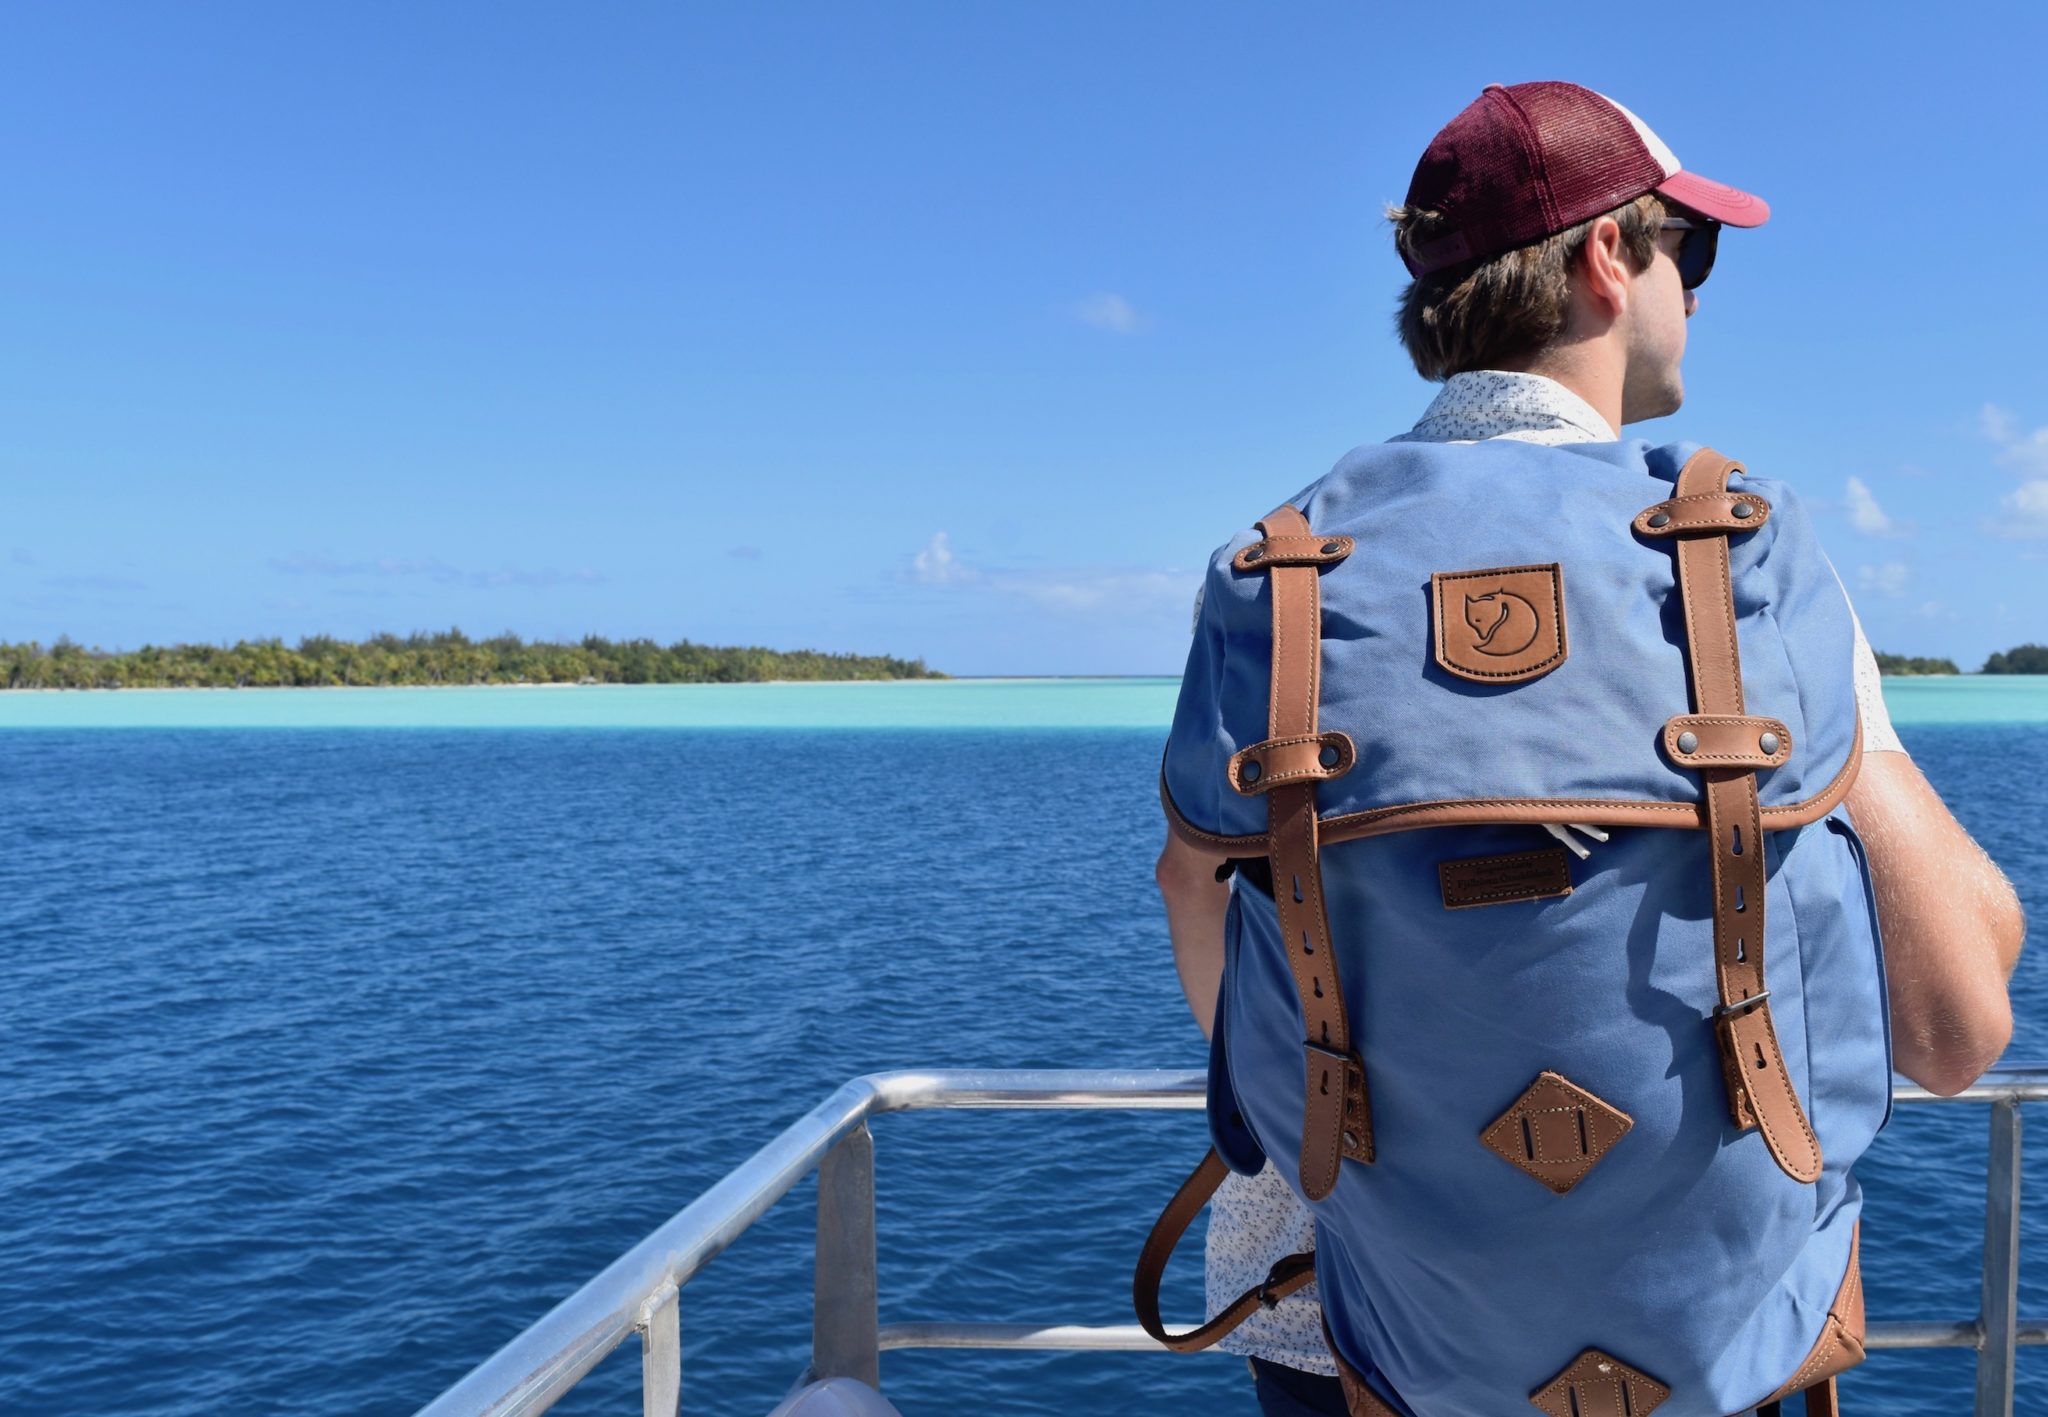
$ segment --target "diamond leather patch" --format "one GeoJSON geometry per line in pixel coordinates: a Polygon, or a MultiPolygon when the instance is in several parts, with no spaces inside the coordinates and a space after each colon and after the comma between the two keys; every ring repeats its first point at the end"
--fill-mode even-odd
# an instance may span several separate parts
{"type": "Polygon", "coordinates": [[[1587,1349],[1559,1375],[1530,1395],[1531,1403],[1552,1417],[1643,1417],[1670,1397],[1670,1388],[1597,1349],[1587,1349]]]}
{"type": "Polygon", "coordinates": [[[1632,1118],[1559,1075],[1546,1069],[1515,1102],[1480,1134],[1483,1145],[1560,1195],[1570,1191],[1632,1126],[1632,1118]]]}

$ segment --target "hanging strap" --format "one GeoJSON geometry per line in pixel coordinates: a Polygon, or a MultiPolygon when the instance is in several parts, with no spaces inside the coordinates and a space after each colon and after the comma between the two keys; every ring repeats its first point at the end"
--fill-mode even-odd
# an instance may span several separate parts
{"type": "MultiPolygon", "coordinates": [[[[1326,748],[1321,773],[1294,775],[1263,789],[1269,808],[1269,856],[1281,938],[1285,944],[1305,1023],[1305,1103],[1299,1171],[1302,1192],[1311,1200],[1322,1200],[1334,1189],[1343,1157],[1370,1164],[1375,1156],[1364,1067],[1353,1045],[1325,910],[1318,854],[1317,782],[1349,769],[1353,755],[1326,748]]],[[[1333,538],[1318,544],[1302,512],[1285,504],[1258,523],[1268,543],[1313,548],[1314,555],[1260,556],[1245,568],[1269,575],[1272,607],[1272,653],[1269,695],[1269,744],[1317,742],[1320,665],[1320,570],[1350,553],[1350,538],[1333,538]]],[[[1240,772],[1232,779],[1239,792],[1261,792],[1259,782],[1242,783],[1240,772]]]]}
{"type": "MultiPolygon", "coordinates": [[[[1731,764],[1724,758],[1715,765],[1684,763],[1701,773],[1712,862],[1714,944],[1719,1002],[1712,1021],[1721,1050],[1731,1116],[1739,1129],[1758,1128],[1778,1165],[1794,1180],[1811,1184],[1821,1175],[1822,1154],[1785,1064],[1771,1016],[1765,973],[1766,858],[1755,765],[1731,764]]],[[[1745,716],[1730,565],[1729,537],[1739,529],[1715,522],[1672,537],[1684,618],[1694,714],[1738,718],[1745,716]]],[[[1680,470],[1675,496],[1680,499],[1723,494],[1728,477],[1742,466],[1710,449],[1700,449],[1680,470]]],[[[1750,497],[1754,509],[1740,524],[1763,522],[1761,499],[1750,497]]]]}
{"type": "Polygon", "coordinates": [[[1314,1251],[1306,1251],[1288,1256],[1273,1264],[1264,1282],[1245,1291],[1197,1328],[1176,1335],[1166,1331],[1160,1315],[1159,1292],[1164,1271],[1182,1236],[1224,1180],[1228,1168],[1213,1147],[1173,1196],[1151,1230],[1141,1251],[1133,1281],[1133,1304],[1142,1327],[1151,1337],[1176,1352],[1194,1352],[1212,1345],[1262,1308],[1269,1308],[1314,1281],[1314,1251]]]}
{"type": "MultiPolygon", "coordinates": [[[[1804,1389],[1807,1417],[1840,1417],[1836,1377],[1830,1376],[1822,1381],[1804,1389]]],[[[1775,1400],[1755,1409],[1755,1417],[1782,1417],[1782,1400],[1775,1400]]]]}

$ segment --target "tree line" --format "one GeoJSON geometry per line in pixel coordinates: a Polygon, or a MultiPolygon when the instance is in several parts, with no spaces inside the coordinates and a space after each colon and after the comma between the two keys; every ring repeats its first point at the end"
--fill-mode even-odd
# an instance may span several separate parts
{"type": "Polygon", "coordinates": [[[453,628],[445,633],[380,634],[360,642],[310,635],[293,647],[276,638],[240,641],[233,645],[182,644],[109,653],[62,637],[51,643],[0,644],[0,684],[13,689],[116,688],[387,686],[582,683],[664,684],[944,678],[920,659],[701,645],[684,639],[665,646],[648,639],[616,641],[593,635],[574,643],[529,642],[512,633],[475,641],[453,628]]]}
{"type": "MultiPolygon", "coordinates": [[[[2008,650],[1991,654],[1979,672],[1985,674],[2048,674],[2048,647],[2029,643],[2008,650]]],[[[1961,672],[1953,660],[1946,658],[1910,657],[1875,651],[1880,674],[1907,676],[1957,674],[1961,672]]]]}
{"type": "Polygon", "coordinates": [[[1988,674],[2048,674],[2048,647],[2031,643],[2018,646],[2008,651],[1992,653],[1981,672],[1988,674]]]}

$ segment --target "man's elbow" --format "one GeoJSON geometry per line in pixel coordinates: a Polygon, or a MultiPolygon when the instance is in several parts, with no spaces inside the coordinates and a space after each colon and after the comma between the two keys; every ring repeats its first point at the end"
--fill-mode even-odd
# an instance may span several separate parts
{"type": "Polygon", "coordinates": [[[1225,858],[1192,847],[1170,835],[1155,865],[1154,878],[1162,894],[1169,897],[1190,892],[1214,891],[1218,884],[1217,870],[1225,858]]]}
{"type": "Polygon", "coordinates": [[[1986,990],[1967,1012],[1959,1012],[1907,1075],[1928,1091],[1941,1096],[1953,1096],[1966,1090],[1994,1065],[2012,1040],[2013,1020],[2008,994],[2002,984],[1986,990]]]}

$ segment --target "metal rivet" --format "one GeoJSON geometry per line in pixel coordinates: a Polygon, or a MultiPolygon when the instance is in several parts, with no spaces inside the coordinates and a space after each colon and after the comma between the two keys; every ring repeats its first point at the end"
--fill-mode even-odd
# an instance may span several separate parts
{"type": "Polygon", "coordinates": [[[1738,502],[1731,508],[1731,514],[1738,519],[1745,519],[1752,515],[1755,509],[1752,504],[1744,502],[1738,502]]]}
{"type": "Polygon", "coordinates": [[[1259,761],[1253,759],[1245,761],[1240,770],[1240,777],[1243,782],[1248,783],[1256,782],[1261,774],[1261,765],[1259,761]]]}
{"type": "Polygon", "coordinates": [[[1321,554],[1329,556],[1337,555],[1344,549],[1341,541],[1331,541],[1324,544],[1321,548],[1321,554]]]}
{"type": "Polygon", "coordinates": [[[1774,755],[1778,750],[1780,741],[1777,735],[1771,732],[1764,732],[1761,736],[1759,742],[1760,750],[1767,755],[1774,755]]]}
{"type": "Polygon", "coordinates": [[[1659,512],[1648,518],[1648,525],[1653,528],[1660,528],[1668,524],[1671,520],[1670,514],[1659,512]]]}
{"type": "Polygon", "coordinates": [[[1688,731],[1680,734],[1677,740],[1677,745],[1680,752],[1689,754],[1695,751],[1699,745],[1696,735],[1692,732],[1688,731]]]}
{"type": "Polygon", "coordinates": [[[1318,756],[1318,761],[1323,768],[1334,768],[1342,757],[1339,748],[1333,744],[1325,744],[1321,749],[1318,756]]]}

